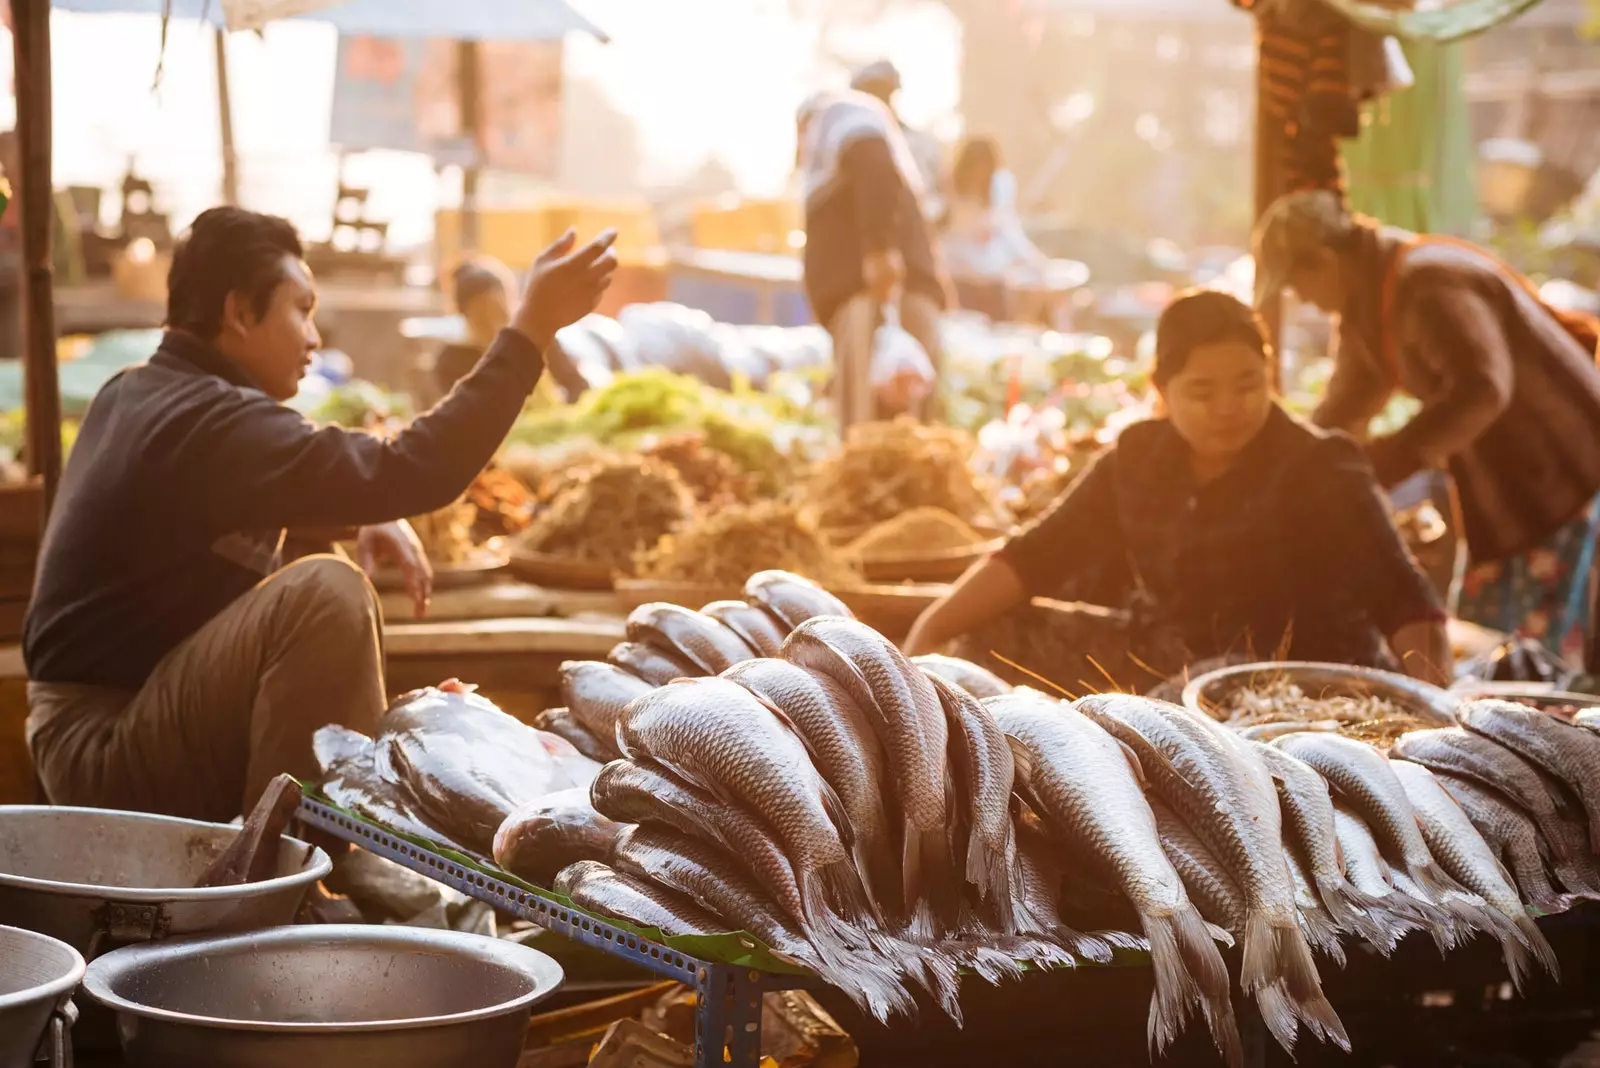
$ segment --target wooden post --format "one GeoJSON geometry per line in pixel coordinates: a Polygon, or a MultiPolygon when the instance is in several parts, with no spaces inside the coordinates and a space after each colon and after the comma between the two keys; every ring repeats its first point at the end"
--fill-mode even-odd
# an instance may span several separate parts
{"type": "Polygon", "coordinates": [[[483,157],[483,120],[481,66],[481,50],[479,42],[471,40],[456,41],[459,109],[461,133],[470,145],[473,159],[463,168],[463,182],[461,252],[475,251],[479,245],[478,191],[483,157]]]}
{"type": "Polygon", "coordinates": [[[11,0],[12,12],[22,246],[22,284],[27,457],[30,473],[42,481],[44,515],[48,514],[61,473],[61,412],[54,317],[52,241],[54,222],[52,156],[50,0],[11,0]]]}
{"type": "Polygon", "coordinates": [[[224,203],[235,207],[239,201],[238,171],[234,137],[230,82],[226,43],[227,30],[221,26],[213,29],[215,52],[215,72],[219,113],[222,163],[222,195],[224,203]]]}
{"type": "MultiPolygon", "coordinates": [[[[1265,88],[1266,73],[1260,57],[1262,37],[1258,23],[1257,29],[1256,114],[1254,130],[1254,219],[1259,221],[1278,197],[1281,183],[1282,133],[1281,124],[1274,121],[1268,110],[1265,88]]],[[[1283,303],[1281,294],[1273,293],[1260,310],[1266,324],[1268,339],[1276,356],[1272,370],[1272,385],[1275,392],[1282,389],[1284,375],[1284,356],[1282,350],[1282,319],[1283,303]]]]}

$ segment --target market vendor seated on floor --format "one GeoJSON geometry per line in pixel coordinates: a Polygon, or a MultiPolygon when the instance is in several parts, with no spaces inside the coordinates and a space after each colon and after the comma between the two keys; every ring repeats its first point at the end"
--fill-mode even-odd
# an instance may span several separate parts
{"type": "MultiPolygon", "coordinates": [[[[1129,642],[1140,661],[1174,672],[1196,661],[1232,655],[1329,661],[1368,666],[1396,666],[1430,681],[1444,681],[1450,657],[1441,597],[1408,554],[1361,448],[1342,434],[1313,429],[1279,408],[1270,391],[1269,348],[1252,309],[1221,292],[1198,291],[1178,296],[1158,322],[1154,379],[1166,416],[1131,426],[1048,511],[992,557],[974,566],[945,597],[924,612],[907,640],[908,653],[930,653],[1023,607],[1031,596],[1053,597],[1093,575],[1113,588],[1132,592],[1135,626],[1129,642]]],[[[1021,665],[1045,675],[1050,664],[1021,665]]]]}
{"type": "Polygon", "coordinates": [[[166,333],[149,362],[121,373],[103,388],[85,417],[46,529],[23,643],[29,678],[28,740],[39,777],[52,803],[131,809],[224,821],[249,810],[276,773],[313,776],[312,733],[329,722],[371,732],[385,706],[380,607],[363,571],[332,550],[337,541],[356,539],[364,568],[386,558],[398,564],[421,608],[432,578],[420,545],[401,517],[432,512],[460,496],[495,453],[543,372],[541,353],[558,330],[592,311],[615,270],[610,232],[579,249],[571,233],[539,257],[511,324],[442,402],[388,441],[361,431],[314,427],[287,406],[320,341],[314,322],[317,295],[295,229],[283,219],[222,207],[200,215],[172,258],[166,333]]]}

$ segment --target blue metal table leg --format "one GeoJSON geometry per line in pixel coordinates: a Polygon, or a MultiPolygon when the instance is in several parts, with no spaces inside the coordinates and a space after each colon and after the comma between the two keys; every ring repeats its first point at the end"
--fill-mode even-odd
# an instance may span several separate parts
{"type": "Polygon", "coordinates": [[[697,1004],[696,1013],[695,1068],[715,1068],[724,1064],[734,1068],[759,1068],[761,1037],[762,987],[760,973],[728,966],[713,965],[699,969],[696,981],[697,1004]]]}

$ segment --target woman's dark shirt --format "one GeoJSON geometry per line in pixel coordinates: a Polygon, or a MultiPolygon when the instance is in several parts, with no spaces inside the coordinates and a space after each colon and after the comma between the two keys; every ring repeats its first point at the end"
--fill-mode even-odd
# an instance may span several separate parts
{"type": "Polygon", "coordinates": [[[1408,623],[1445,618],[1440,596],[1405,548],[1361,448],[1345,436],[1308,427],[1274,406],[1265,426],[1226,473],[1204,484],[1191,473],[1186,444],[1167,420],[1150,421],[1130,427],[1043,516],[1012,538],[1001,554],[1033,595],[1050,595],[1078,576],[1122,569],[1129,586],[1147,596],[1164,641],[1178,640],[1191,660],[1233,653],[1375,666],[1390,663],[1384,639],[1408,623]]]}

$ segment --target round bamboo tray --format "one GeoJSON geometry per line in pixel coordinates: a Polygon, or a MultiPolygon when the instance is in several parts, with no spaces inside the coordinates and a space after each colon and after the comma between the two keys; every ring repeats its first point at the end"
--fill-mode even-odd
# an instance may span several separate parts
{"type": "Polygon", "coordinates": [[[509,571],[520,580],[547,589],[559,589],[604,591],[613,589],[613,572],[609,567],[567,557],[537,552],[514,546],[509,555],[509,571]]]}
{"type": "Polygon", "coordinates": [[[1005,544],[1005,538],[996,538],[976,545],[931,552],[878,557],[861,557],[857,562],[862,573],[869,583],[897,583],[902,582],[935,583],[953,582],[979,561],[1001,549],[1005,544]]]}

